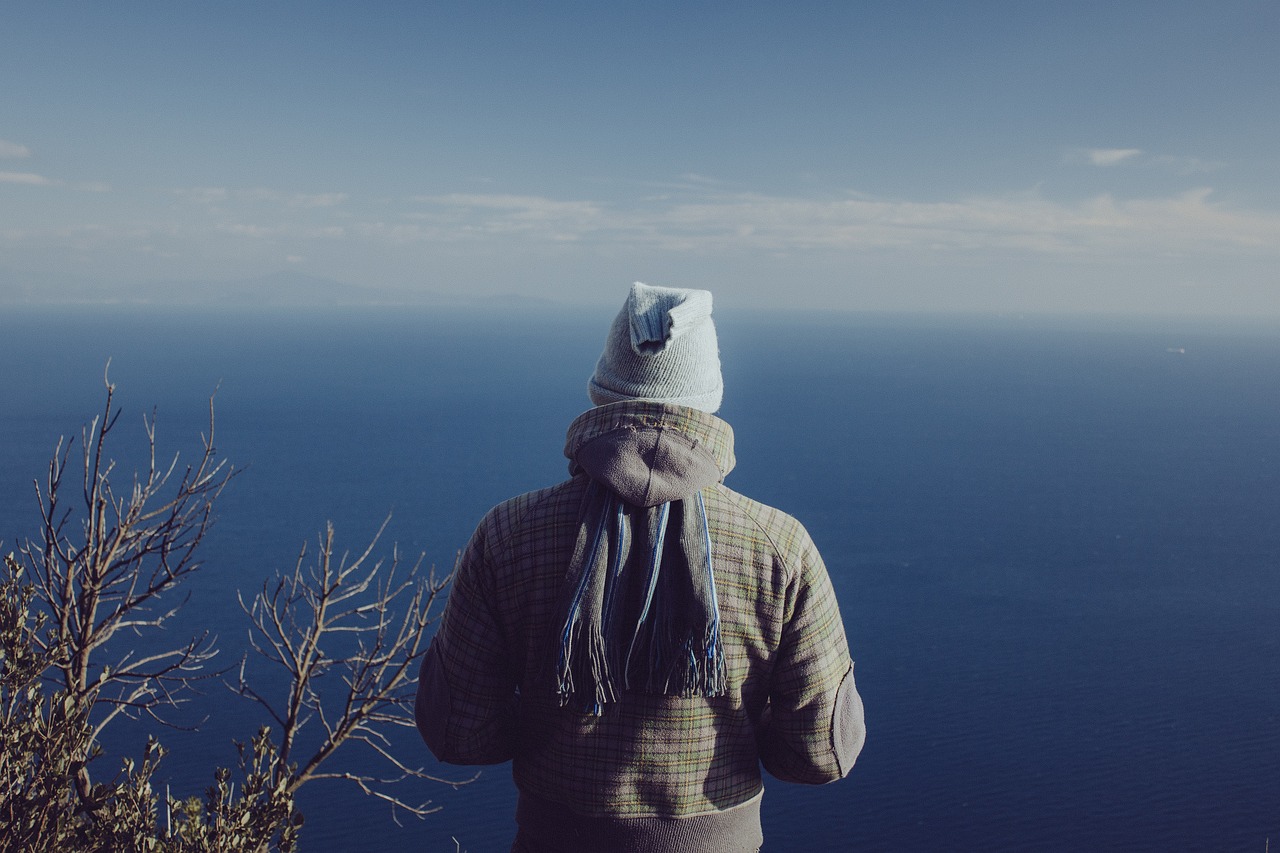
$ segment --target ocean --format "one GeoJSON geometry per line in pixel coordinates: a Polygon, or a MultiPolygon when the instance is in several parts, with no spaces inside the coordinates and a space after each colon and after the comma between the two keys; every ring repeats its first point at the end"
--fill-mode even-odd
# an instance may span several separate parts
{"type": "MultiPolygon", "coordinates": [[[[728,485],[798,516],[822,551],[839,597],[867,713],[868,743],[849,779],[816,789],[765,780],[766,851],[1263,851],[1280,837],[1280,328],[1255,323],[1143,319],[754,314],[717,309],[726,391],[722,415],[735,429],[739,463],[728,485]]],[[[118,387],[120,475],[132,470],[141,447],[143,414],[155,411],[162,454],[196,452],[215,390],[218,452],[242,470],[222,498],[189,601],[170,637],[212,629],[228,662],[243,653],[247,625],[235,599],[293,563],[330,520],[342,547],[358,551],[390,513],[380,553],[397,548],[446,570],[484,511],[499,500],[564,478],[563,430],[588,405],[584,389],[612,312],[495,305],[486,310],[205,313],[155,309],[5,309],[0,321],[0,534],[6,550],[38,530],[34,490],[59,435],[72,435],[101,409],[104,365],[118,387]]],[[[384,806],[339,782],[317,782],[303,790],[304,851],[502,851],[510,845],[514,794],[506,767],[493,767],[468,786],[423,783],[405,796],[432,799],[441,812],[397,826],[384,806]]],[[[198,732],[158,732],[171,751],[161,768],[174,793],[199,794],[263,720],[255,707],[212,683],[182,718],[198,732]]],[[[393,748],[450,780],[472,771],[436,765],[411,730],[393,748]]],[[[120,726],[109,746],[139,754],[147,727],[120,726]]]]}

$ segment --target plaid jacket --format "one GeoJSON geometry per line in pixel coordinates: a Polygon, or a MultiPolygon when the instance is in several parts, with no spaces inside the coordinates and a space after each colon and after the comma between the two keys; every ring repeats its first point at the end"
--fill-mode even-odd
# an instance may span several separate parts
{"type": "MultiPolygon", "coordinates": [[[[513,761],[513,775],[522,795],[567,807],[575,814],[607,818],[679,818],[727,810],[753,800],[762,791],[761,766],[783,781],[822,783],[840,778],[849,771],[863,740],[862,711],[841,619],[826,568],[806,531],[794,518],[717,484],[704,489],[729,686],[728,696],[693,698],[627,693],[596,717],[559,705],[549,659],[556,646],[557,616],[588,478],[572,464],[573,477],[562,484],[507,500],[487,513],[465,550],[440,627],[425,660],[418,692],[417,721],[426,743],[441,760],[467,765],[513,761]]],[[[734,466],[733,435],[725,421],[693,409],[633,401],[591,409],[572,424],[564,452],[571,459],[582,444],[612,429],[674,429],[711,452],[724,475],[734,466]]]]}

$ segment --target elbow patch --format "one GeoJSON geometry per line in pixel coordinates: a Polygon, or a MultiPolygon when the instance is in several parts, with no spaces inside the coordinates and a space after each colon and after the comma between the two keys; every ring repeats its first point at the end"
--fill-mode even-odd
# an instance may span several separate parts
{"type": "Polygon", "coordinates": [[[832,751],[837,761],[841,778],[850,772],[865,741],[865,724],[863,703],[856,689],[852,662],[837,689],[833,711],[832,728],[832,751]]]}

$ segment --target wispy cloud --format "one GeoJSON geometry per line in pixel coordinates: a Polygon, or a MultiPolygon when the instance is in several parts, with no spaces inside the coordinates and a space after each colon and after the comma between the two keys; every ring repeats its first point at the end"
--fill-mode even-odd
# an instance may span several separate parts
{"type": "Polygon", "coordinates": [[[6,140],[0,138],[0,158],[17,159],[28,158],[31,154],[30,149],[26,146],[6,140]]]}
{"type": "Polygon", "coordinates": [[[1194,157],[1162,155],[1149,159],[1152,165],[1167,169],[1181,175],[1189,175],[1213,172],[1223,168],[1226,164],[1221,161],[1212,161],[1194,157]]]}
{"type": "Polygon", "coordinates": [[[679,180],[687,185],[697,185],[706,187],[717,186],[723,186],[723,181],[716,178],[703,175],[696,173],[688,172],[681,175],[679,180]]]}
{"type": "Polygon", "coordinates": [[[494,194],[448,194],[450,195],[417,197],[415,201],[428,205],[431,209],[411,215],[411,218],[426,220],[442,226],[444,231],[460,226],[464,229],[455,236],[523,235],[538,239],[573,241],[608,227],[608,217],[600,204],[591,201],[559,200],[533,196],[494,194]]]}
{"type": "Polygon", "coordinates": [[[1069,162],[1081,162],[1100,167],[1110,167],[1126,162],[1130,162],[1142,156],[1143,150],[1134,148],[1081,148],[1069,150],[1067,157],[1069,162]]]}
{"type": "MultiPolygon", "coordinates": [[[[420,224],[399,232],[426,240],[484,240],[498,235],[536,241],[641,246],[672,252],[763,251],[767,252],[848,251],[968,252],[993,250],[1061,254],[1191,251],[1219,247],[1265,249],[1280,247],[1280,214],[1232,209],[1213,202],[1211,189],[1201,188],[1176,196],[1123,200],[1104,194],[1074,205],[1054,202],[1034,192],[948,201],[906,201],[858,196],[824,199],[782,197],[748,193],[703,195],[626,208],[585,201],[563,201],[537,197],[501,195],[456,195],[418,198],[428,208],[413,215],[420,224]]],[[[385,228],[374,228],[364,233],[387,233],[385,228]]]]}
{"type": "Polygon", "coordinates": [[[288,204],[285,192],[255,206],[235,192],[216,188],[183,191],[187,197],[207,202],[176,216],[139,221],[90,222],[62,229],[0,222],[0,249],[55,253],[70,249],[83,258],[124,254],[198,258],[207,266],[246,271],[254,264],[346,266],[352,278],[367,277],[368,284],[427,263],[457,264],[460,271],[478,264],[581,263],[630,261],[735,267],[797,262],[841,276],[868,263],[927,278],[942,269],[987,269],[993,279],[1064,276],[1063,268],[1093,263],[1097,269],[1207,265],[1224,271],[1272,266],[1280,260],[1280,211],[1247,209],[1217,198],[1210,188],[1132,199],[1103,193],[1077,202],[1045,197],[1040,190],[949,199],[900,199],[855,193],[814,197],[720,190],[705,185],[658,198],[639,192],[627,198],[606,200],[497,193],[466,193],[434,195],[310,209],[288,204]]]}
{"type": "Polygon", "coordinates": [[[210,205],[221,203],[229,197],[229,192],[226,188],[218,187],[191,187],[189,188],[177,188],[172,191],[174,195],[197,204],[210,205]]]}
{"type": "Polygon", "coordinates": [[[243,223],[233,223],[217,226],[217,230],[229,234],[257,239],[267,239],[276,237],[284,233],[284,229],[278,226],[266,226],[243,223]]]}
{"type": "Polygon", "coordinates": [[[1104,168],[1122,165],[1147,167],[1168,171],[1184,176],[1207,173],[1219,170],[1225,166],[1224,162],[1188,156],[1150,154],[1141,149],[1133,148],[1076,148],[1066,151],[1065,160],[1069,163],[1083,164],[1104,168]]]}
{"type": "Polygon", "coordinates": [[[225,234],[262,240],[303,240],[343,238],[347,232],[344,226],[312,226],[286,222],[281,222],[267,225],[254,223],[235,222],[215,225],[212,230],[225,234]]]}
{"type": "Polygon", "coordinates": [[[596,203],[587,201],[564,201],[535,196],[500,194],[449,194],[436,196],[416,196],[413,201],[463,208],[481,208],[515,213],[520,216],[540,219],[566,215],[595,215],[600,209],[596,203]]]}
{"type": "Polygon", "coordinates": [[[308,208],[334,207],[344,202],[348,197],[346,193],[335,192],[312,194],[283,192],[269,189],[257,188],[235,192],[235,196],[248,201],[278,204],[291,207],[308,208]]]}
{"type": "Polygon", "coordinates": [[[230,189],[223,187],[190,187],[171,190],[175,195],[197,204],[211,206],[219,205],[235,201],[254,203],[262,203],[297,208],[325,208],[338,206],[348,199],[348,194],[341,192],[317,193],[313,194],[284,192],[279,190],[264,188],[230,189]]]}
{"type": "Polygon", "coordinates": [[[49,179],[39,174],[18,172],[0,171],[0,183],[9,183],[31,185],[51,185],[55,183],[49,179]]]}
{"type": "Polygon", "coordinates": [[[0,183],[20,184],[31,186],[65,187],[76,191],[83,192],[103,193],[111,190],[110,185],[103,182],[88,182],[68,183],[64,181],[52,179],[40,174],[35,173],[0,171],[0,183]]]}
{"type": "MultiPolygon", "coordinates": [[[[1037,191],[942,200],[906,200],[851,193],[820,198],[721,191],[705,186],[659,197],[644,195],[612,201],[495,193],[460,193],[413,197],[402,209],[382,208],[377,219],[361,207],[336,209],[348,200],[345,194],[296,194],[264,190],[190,189],[181,192],[209,214],[169,224],[183,232],[170,237],[195,241],[215,232],[230,240],[277,241],[287,253],[312,256],[305,243],[344,241],[350,246],[469,245],[498,256],[523,246],[574,247],[579,251],[607,253],[624,249],[716,257],[764,254],[901,252],[916,256],[942,257],[947,253],[1008,253],[1081,257],[1168,256],[1199,252],[1240,251],[1280,256],[1280,212],[1243,209],[1218,200],[1207,186],[1179,194],[1126,199],[1104,193],[1073,203],[1047,198],[1037,191]],[[270,206],[249,206],[254,199],[270,206]]],[[[2,183],[46,184],[50,180],[33,173],[0,172],[2,183]]]]}

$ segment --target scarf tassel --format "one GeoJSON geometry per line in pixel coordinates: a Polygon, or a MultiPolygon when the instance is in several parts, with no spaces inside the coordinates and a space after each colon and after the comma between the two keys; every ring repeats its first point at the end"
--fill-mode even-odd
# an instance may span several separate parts
{"type": "Polygon", "coordinates": [[[574,698],[584,700],[576,685],[581,685],[592,694],[591,701],[584,702],[586,709],[597,716],[605,704],[616,701],[617,695],[610,669],[606,644],[602,633],[598,630],[585,630],[582,622],[576,622],[568,632],[567,641],[562,647],[558,668],[558,691],[560,706],[565,706],[574,698]],[[587,634],[584,642],[582,634],[587,634]]]}
{"type": "MultiPolygon", "coordinates": [[[[718,624],[711,627],[702,638],[695,639],[688,631],[681,636],[669,631],[649,643],[649,659],[648,674],[642,688],[646,693],[679,696],[687,698],[698,696],[709,698],[724,695],[728,692],[725,662],[718,624]]],[[[628,681],[627,688],[634,686],[628,681]]]]}

